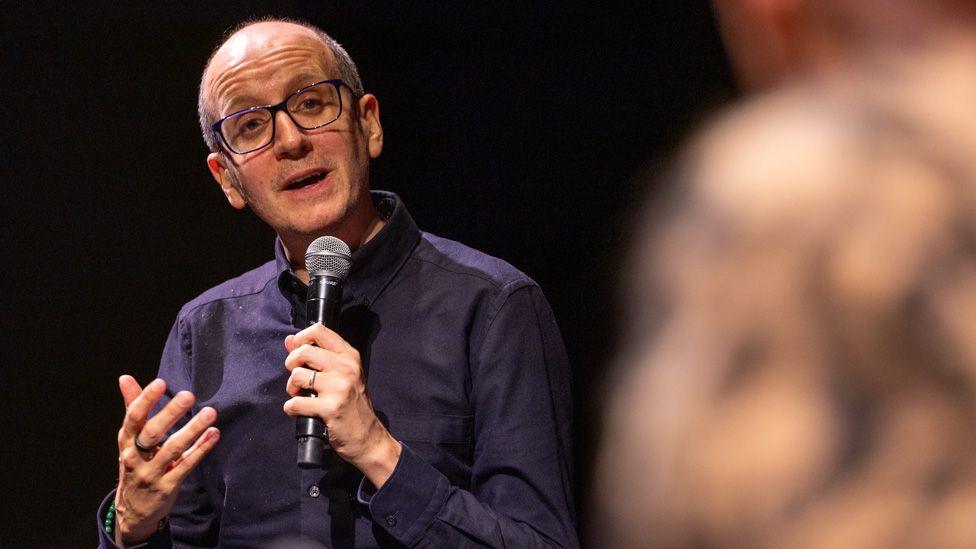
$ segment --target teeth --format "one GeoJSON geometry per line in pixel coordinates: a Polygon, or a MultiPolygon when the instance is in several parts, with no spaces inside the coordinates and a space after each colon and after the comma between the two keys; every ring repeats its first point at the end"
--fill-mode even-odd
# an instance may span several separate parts
{"type": "Polygon", "coordinates": [[[316,179],[321,177],[321,173],[319,172],[314,173],[293,181],[293,185],[303,184],[308,181],[316,179]]]}

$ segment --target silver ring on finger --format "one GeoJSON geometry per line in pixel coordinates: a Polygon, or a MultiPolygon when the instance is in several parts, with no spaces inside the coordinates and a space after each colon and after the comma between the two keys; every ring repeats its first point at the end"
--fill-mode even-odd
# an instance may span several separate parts
{"type": "Polygon", "coordinates": [[[314,387],[315,378],[318,372],[317,370],[312,370],[311,376],[310,376],[306,386],[307,389],[312,390],[314,387]]]}
{"type": "Polygon", "coordinates": [[[146,445],[139,440],[138,433],[134,438],[134,444],[138,452],[144,457],[148,460],[150,460],[154,458],[161,444],[157,444],[151,447],[146,445]]]}

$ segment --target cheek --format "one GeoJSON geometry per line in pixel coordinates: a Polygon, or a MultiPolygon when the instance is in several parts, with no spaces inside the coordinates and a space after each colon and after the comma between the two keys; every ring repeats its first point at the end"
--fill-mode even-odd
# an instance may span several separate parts
{"type": "Polygon", "coordinates": [[[337,161],[336,168],[343,180],[343,186],[351,188],[358,188],[367,183],[366,179],[368,175],[369,158],[365,143],[357,142],[350,143],[346,142],[331,149],[322,149],[325,154],[337,161]]]}
{"type": "Polygon", "coordinates": [[[273,155],[261,155],[261,156],[249,158],[245,162],[241,162],[236,172],[228,172],[234,175],[233,179],[236,187],[244,192],[249,199],[257,198],[268,193],[270,189],[276,188],[283,179],[282,171],[284,167],[275,161],[273,155]]]}

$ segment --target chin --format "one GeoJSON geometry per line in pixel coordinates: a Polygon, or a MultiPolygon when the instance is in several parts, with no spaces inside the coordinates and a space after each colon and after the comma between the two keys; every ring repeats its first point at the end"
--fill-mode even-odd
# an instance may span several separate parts
{"type": "Polygon", "coordinates": [[[283,235],[306,236],[317,236],[333,234],[341,227],[352,219],[357,207],[357,202],[353,196],[339,195],[321,199],[313,203],[303,204],[279,205],[279,215],[276,223],[267,223],[276,228],[277,232],[283,235]]]}
{"type": "Polygon", "coordinates": [[[339,213],[340,212],[330,213],[316,212],[293,223],[290,227],[298,234],[319,236],[335,232],[337,228],[341,226],[346,218],[345,212],[339,213]]]}

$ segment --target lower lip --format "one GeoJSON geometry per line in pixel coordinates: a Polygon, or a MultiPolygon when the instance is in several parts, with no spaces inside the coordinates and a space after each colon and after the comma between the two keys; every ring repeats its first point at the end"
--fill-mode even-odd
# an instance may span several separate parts
{"type": "Polygon", "coordinates": [[[299,196],[313,194],[319,191],[328,185],[331,176],[331,172],[324,177],[312,184],[301,187],[285,189],[285,192],[293,196],[299,196]]]}

